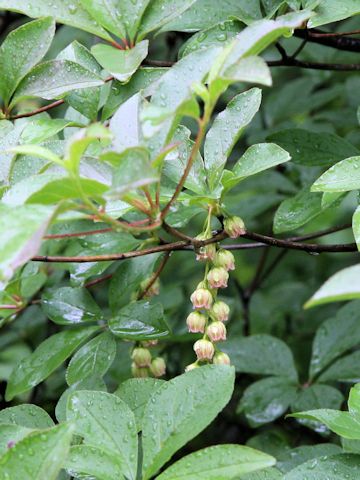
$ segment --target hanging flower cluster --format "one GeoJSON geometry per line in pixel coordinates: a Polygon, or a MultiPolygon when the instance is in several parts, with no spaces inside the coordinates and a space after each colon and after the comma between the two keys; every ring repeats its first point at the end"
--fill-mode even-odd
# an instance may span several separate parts
{"type": "MultiPolygon", "coordinates": [[[[186,321],[190,333],[203,333],[203,338],[196,341],[193,347],[197,357],[196,361],[186,367],[186,371],[199,367],[204,363],[223,364],[230,364],[230,357],[218,348],[217,343],[226,340],[226,328],[225,323],[229,317],[230,309],[226,303],[217,299],[218,290],[227,287],[229,276],[228,272],[235,269],[235,259],[231,252],[212,243],[199,248],[196,256],[197,260],[206,262],[204,280],[200,282],[190,298],[193,305],[194,311],[189,314],[186,321]]],[[[238,217],[230,217],[224,220],[224,230],[230,238],[236,238],[245,232],[244,222],[238,217]]],[[[196,237],[197,240],[206,240],[211,238],[210,222],[212,217],[210,212],[204,232],[196,237]]]]}
{"type": "Polygon", "coordinates": [[[136,346],[134,348],[131,355],[132,362],[131,369],[133,377],[140,378],[145,378],[151,376],[151,375],[157,378],[165,375],[166,371],[166,367],[165,360],[161,357],[157,357],[153,358],[150,351],[148,347],[156,346],[157,342],[155,339],[154,341],[141,342],[136,346]]]}

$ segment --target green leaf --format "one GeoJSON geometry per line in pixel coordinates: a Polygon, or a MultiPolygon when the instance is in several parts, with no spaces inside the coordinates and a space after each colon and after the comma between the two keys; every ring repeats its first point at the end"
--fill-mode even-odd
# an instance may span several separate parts
{"type": "Polygon", "coordinates": [[[255,428],[273,421],[284,414],[296,397],[298,386],[289,379],[280,377],[270,377],[253,383],[246,389],[242,398],[238,406],[237,413],[243,413],[248,421],[251,427],[255,428]]]}
{"type": "Polygon", "coordinates": [[[352,228],[354,236],[358,249],[359,251],[360,249],[360,206],[359,208],[358,206],[353,215],[352,222],[352,228]]]}
{"type": "Polygon", "coordinates": [[[33,388],[45,379],[65,361],[83,342],[97,331],[99,327],[84,327],[76,330],[66,330],[51,336],[41,343],[32,354],[22,360],[13,371],[8,382],[6,393],[6,398],[8,402],[16,396],[33,388]]]}
{"type": "Polygon", "coordinates": [[[111,162],[114,167],[113,170],[112,184],[109,195],[116,198],[120,198],[127,192],[149,185],[158,181],[159,177],[157,172],[151,165],[148,151],[141,147],[132,147],[134,148],[129,148],[119,154],[114,152],[105,153],[102,157],[103,159],[111,162]]]}
{"type": "Polygon", "coordinates": [[[123,464],[119,458],[119,457],[105,450],[100,449],[93,446],[91,447],[84,445],[72,446],[68,457],[65,463],[65,467],[71,476],[84,478],[98,478],[102,480],[123,480],[123,464]]]}
{"type": "MultiPolygon", "coordinates": [[[[80,3],[83,7],[101,26],[116,36],[126,40],[126,27],[123,21],[123,12],[119,13],[120,3],[118,0],[80,0],[80,3]]],[[[121,10],[123,10],[123,5],[121,5],[121,10]]]]}
{"type": "Polygon", "coordinates": [[[315,480],[355,480],[359,477],[360,471],[359,463],[360,459],[360,456],[345,454],[336,455],[321,457],[315,460],[310,460],[290,471],[283,478],[283,480],[303,480],[306,478],[315,480]]]}
{"type": "Polygon", "coordinates": [[[229,354],[237,372],[244,373],[267,375],[275,375],[297,381],[297,374],[292,353],[288,346],[281,339],[264,334],[257,334],[249,337],[226,341],[222,349],[229,354]]]}
{"type": "Polygon", "coordinates": [[[29,98],[38,97],[49,100],[60,97],[74,90],[104,85],[100,77],[76,63],[68,60],[51,60],[42,63],[32,69],[24,78],[20,83],[11,102],[11,107],[20,102],[29,98]],[[51,77],[51,82],[48,81],[51,77]]]}
{"type": "Polygon", "coordinates": [[[44,118],[40,119],[33,120],[26,124],[21,136],[21,142],[25,144],[34,143],[34,144],[41,143],[63,131],[65,129],[69,127],[81,127],[81,124],[63,119],[51,119],[44,118]]]}
{"type": "Polygon", "coordinates": [[[234,369],[227,366],[215,366],[209,365],[186,373],[171,380],[156,390],[145,408],[143,428],[143,479],[147,480],[155,474],[171,457],[175,452],[204,429],[226,405],[230,399],[233,390],[234,380],[234,369]]]}
{"type": "Polygon", "coordinates": [[[239,19],[246,24],[262,17],[259,0],[253,0],[250,2],[247,0],[228,0],[219,6],[218,0],[197,0],[188,10],[180,15],[170,23],[163,27],[162,31],[179,31],[192,32],[205,29],[234,17],[239,19]]]}
{"type": "Polygon", "coordinates": [[[231,102],[227,105],[226,109],[217,116],[212,126],[207,135],[204,148],[205,164],[210,189],[213,189],[219,181],[226,162],[233,148],[243,131],[245,126],[249,124],[260,107],[261,99],[261,89],[254,88],[234,97],[231,102]],[[219,138],[222,139],[219,146],[219,138]]]}
{"type": "Polygon", "coordinates": [[[326,3],[321,2],[316,10],[316,15],[311,18],[308,25],[309,28],[312,28],[344,19],[360,13],[360,7],[357,0],[327,0],[326,3]]]}
{"type": "Polygon", "coordinates": [[[137,341],[155,339],[169,335],[170,331],[165,319],[162,305],[159,303],[152,304],[147,301],[138,301],[129,304],[121,309],[116,316],[112,317],[108,323],[111,332],[118,337],[129,340],[137,341]]]}
{"type": "Polygon", "coordinates": [[[322,198],[321,194],[315,193],[311,193],[307,188],[302,190],[293,197],[285,199],[279,206],[275,213],[273,228],[274,233],[282,233],[295,230],[299,228],[322,213],[323,209],[321,203],[322,198]]]}
{"type": "MultiPolygon", "coordinates": [[[[140,132],[139,111],[141,98],[141,94],[136,94],[131,97],[122,103],[116,112],[112,117],[110,121],[109,127],[114,137],[113,144],[115,151],[119,153],[126,149],[133,147],[138,147],[140,142],[140,132]]],[[[139,148],[138,152],[140,154],[146,151],[139,148]]]]}
{"type": "Polygon", "coordinates": [[[31,429],[43,429],[48,428],[54,426],[54,422],[46,411],[36,405],[28,404],[23,404],[12,407],[6,408],[0,411],[0,424],[13,424],[31,429]]]}
{"type": "Polygon", "coordinates": [[[354,156],[341,161],[334,165],[322,175],[318,178],[311,188],[312,191],[337,192],[342,192],[360,189],[360,156],[354,156]]]}
{"type": "Polygon", "coordinates": [[[65,287],[58,288],[46,291],[42,296],[42,308],[48,318],[60,325],[67,325],[91,322],[97,322],[103,318],[102,311],[87,289],[79,287],[77,288],[65,287]]]}
{"type": "Polygon", "coordinates": [[[114,337],[108,332],[104,332],[91,340],[78,350],[69,363],[66,373],[66,380],[69,386],[88,377],[94,376],[101,377],[105,374],[112,364],[115,358],[116,352],[116,343],[114,337]]]}
{"type": "Polygon", "coordinates": [[[329,166],[345,158],[359,154],[359,150],[348,141],[334,134],[325,132],[317,132],[301,129],[286,129],[272,134],[266,138],[269,141],[274,142],[290,153],[293,163],[310,166],[329,166]]]}
{"type": "Polygon", "coordinates": [[[316,459],[320,457],[338,454],[338,453],[342,453],[341,447],[335,444],[331,443],[324,443],[322,444],[304,445],[288,450],[283,451],[278,457],[277,468],[279,468],[283,473],[287,473],[289,471],[311,459],[316,459]]]}
{"type": "MultiPolygon", "coordinates": [[[[335,388],[327,385],[315,384],[301,390],[292,403],[291,408],[292,412],[311,410],[318,408],[339,409],[344,399],[341,393],[335,388]]],[[[323,433],[324,430],[322,425],[320,425],[316,422],[305,420],[300,420],[300,423],[314,430],[319,433],[323,433]]]]}
{"type": "Polygon", "coordinates": [[[280,480],[284,477],[283,476],[280,472],[280,471],[274,468],[267,468],[265,469],[260,471],[247,474],[242,476],[240,480],[280,480]]]}
{"type": "Polygon", "coordinates": [[[222,77],[217,80],[217,84],[221,90],[227,85],[238,82],[256,83],[267,86],[272,86],[272,79],[270,70],[265,61],[261,57],[255,56],[250,56],[239,60],[239,61],[229,67],[222,73],[222,77]]]}
{"type": "Polygon", "coordinates": [[[254,471],[263,469],[275,465],[276,459],[264,453],[245,446],[235,445],[217,445],[194,452],[177,461],[161,474],[157,478],[157,480],[178,480],[186,478],[188,480],[225,480],[254,471]]]}
{"type": "MultiPolygon", "coordinates": [[[[171,142],[173,144],[179,144],[174,151],[170,152],[166,157],[162,173],[177,184],[182,176],[184,171],[194,143],[190,138],[191,133],[190,130],[182,125],[180,125],[176,130],[171,142]]],[[[184,186],[192,191],[201,195],[208,193],[208,189],[206,181],[206,174],[203,160],[199,152],[194,161],[184,186]]]]}
{"type": "Polygon", "coordinates": [[[1,459],[1,473],[4,479],[11,479],[20,478],[23,480],[56,480],[59,472],[63,465],[69,451],[71,439],[73,434],[73,425],[63,424],[47,430],[31,433],[17,443],[11,448],[7,452],[1,459]]]}
{"type": "Polygon", "coordinates": [[[287,162],[291,159],[290,154],[277,145],[269,143],[259,144],[253,145],[247,149],[243,155],[233,167],[232,175],[228,174],[223,178],[222,182],[226,190],[231,188],[241,181],[252,175],[256,174],[274,166],[287,162]]]}
{"type": "Polygon", "coordinates": [[[338,272],[331,276],[309,300],[305,303],[304,308],[309,308],[327,303],[355,299],[360,297],[360,286],[358,282],[360,271],[360,265],[354,265],[338,272]]]}
{"type": "Polygon", "coordinates": [[[76,429],[76,433],[83,437],[86,445],[92,446],[103,450],[118,457],[123,465],[123,472],[129,479],[134,480],[136,477],[138,440],[134,415],[128,406],[121,399],[114,395],[102,392],[84,391],[80,391],[72,394],[69,398],[67,406],[67,418],[75,422],[76,429]]]}
{"type": "Polygon", "coordinates": [[[164,380],[149,378],[133,378],[121,383],[114,394],[120,397],[132,410],[135,416],[138,431],[142,430],[142,427],[144,419],[144,413],[145,407],[151,396],[164,382],[164,380]]]}
{"type": "Polygon", "coordinates": [[[16,269],[23,265],[37,253],[42,241],[43,236],[54,213],[54,209],[49,207],[28,205],[14,208],[12,208],[0,203],[0,283],[10,279],[16,269]]]}
{"type": "Polygon", "coordinates": [[[10,125],[4,120],[0,120],[0,160],[1,164],[0,175],[0,180],[8,185],[10,179],[13,162],[15,157],[15,153],[11,152],[11,148],[18,144],[25,125],[20,125],[18,124],[15,126],[10,123],[10,125]]]}
{"type": "Polygon", "coordinates": [[[38,0],[35,2],[25,2],[22,0],[0,0],[0,8],[3,9],[18,12],[33,18],[52,16],[56,21],[56,22],[68,25],[84,30],[107,40],[111,40],[111,37],[107,33],[80,5],[80,0],[71,0],[71,2],[64,2],[64,0],[54,0],[49,4],[48,0],[38,0]]]}
{"type": "Polygon", "coordinates": [[[328,409],[321,409],[317,410],[312,410],[305,412],[294,413],[289,416],[301,419],[316,421],[325,425],[332,431],[345,438],[352,439],[360,439],[360,423],[352,416],[347,412],[328,409]]]}
{"type": "Polygon", "coordinates": [[[121,82],[127,82],[139,67],[142,62],[148,55],[148,40],[137,43],[132,49],[120,50],[109,45],[98,44],[91,48],[91,52],[102,67],[118,80],[121,82]]]}
{"type": "Polygon", "coordinates": [[[321,324],[316,333],[313,343],[310,367],[310,376],[312,378],[338,357],[358,344],[360,344],[359,301],[354,301],[339,309],[336,316],[327,320],[321,324]]]}
{"type": "Polygon", "coordinates": [[[145,256],[126,260],[120,264],[111,280],[109,288],[109,302],[113,314],[117,314],[119,309],[129,303],[131,295],[139,288],[143,280],[149,278],[153,272],[155,264],[159,257],[158,253],[145,256]]]}
{"type": "Polygon", "coordinates": [[[186,11],[196,0],[172,0],[170,3],[166,0],[154,0],[149,2],[142,17],[141,22],[139,25],[138,35],[140,39],[144,38],[149,33],[160,28],[186,11]]]}
{"type": "Polygon", "coordinates": [[[360,382],[360,375],[358,366],[360,361],[360,351],[358,350],[336,361],[319,376],[319,381],[324,382],[331,382],[336,381],[350,383],[360,382]]]}
{"type": "Polygon", "coordinates": [[[30,429],[13,424],[0,424],[0,458],[9,451],[9,446],[12,446],[17,443],[28,435],[33,431],[30,429]]]}
{"type": "Polygon", "coordinates": [[[12,31],[6,38],[0,48],[0,70],[7,73],[0,77],[0,94],[6,106],[8,104],[12,94],[13,94],[22,78],[43,58],[50,46],[55,33],[55,23],[52,18],[48,17],[30,22],[12,31]],[[33,45],[37,45],[36,49],[33,45]]]}

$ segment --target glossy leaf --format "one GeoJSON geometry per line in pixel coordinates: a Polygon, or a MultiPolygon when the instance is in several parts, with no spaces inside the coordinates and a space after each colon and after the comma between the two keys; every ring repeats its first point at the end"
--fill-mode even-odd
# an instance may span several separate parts
{"type": "Polygon", "coordinates": [[[234,97],[225,110],[218,115],[207,135],[204,148],[205,156],[205,165],[210,189],[213,189],[220,180],[221,174],[227,160],[233,148],[243,131],[245,126],[249,124],[260,107],[261,99],[261,89],[254,88],[250,90],[234,97]],[[222,139],[219,146],[219,138],[222,139]]]}
{"type": "Polygon", "coordinates": [[[356,0],[327,0],[326,4],[322,4],[321,1],[316,11],[316,15],[311,18],[309,24],[309,28],[311,28],[341,20],[352,16],[360,13],[360,7],[356,0]]]}
{"type": "Polygon", "coordinates": [[[85,445],[87,445],[102,449],[111,454],[117,456],[123,465],[123,472],[128,478],[132,480],[136,478],[137,463],[137,435],[134,415],[128,406],[121,399],[114,395],[102,392],[80,391],[72,394],[69,398],[67,406],[67,418],[75,423],[75,432],[83,437],[85,445]]]}
{"type": "Polygon", "coordinates": [[[353,416],[349,414],[351,413],[336,410],[326,409],[321,409],[317,410],[312,410],[305,412],[295,413],[291,415],[292,417],[317,421],[327,426],[330,430],[343,437],[349,439],[360,439],[360,422],[353,416]]]}
{"type": "Polygon", "coordinates": [[[268,140],[277,144],[290,153],[293,162],[301,165],[316,166],[329,166],[345,158],[357,155],[359,150],[349,142],[337,135],[325,132],[314,132],[302,129],[285,129],[270,135],[268,140]]]}
{"type": "Polygon", "coordinates": [[[27,206],[16,207],[16,214],[14,209],[3,204],[0,204],[0,284],[10,278],[15,270],[24,264],[37,253],[42,241],[42,238],[54,213],[54,209],[50,207],[25,205],[27,206]]]}
{"type": "Polygon", "coordinates": [[[80,0],[80,3],[85,10],[103,27],[107,30],[112,33],[116,36],[122,39],[126,39],[126,27],[124,24],[122,16],[119,11],[119,1],[115,0],[80,0]]]}
{"type": "Polygon", "coordinates": [[[288,346],[281,340],[275,337],[263,334],[259,334],[244,338],[227,341],[222,349],[228,353],[235,367],[237,372],[242,373],[269,375],[274,375],[288,378],[292,380],[297,380],[297,374],[292,353],[288,346]],[[262,354],[258,355],[261,350],[262,354]]]}
{"type": "Polygon", "coordinates": [[[154,339],[166,336],[170,333],[169,328],[165,320],[162,304],[158,303],[152,304],[147,301],[138,301],[129,304],[121,309],[117,314],[109,320],[108,324],[111,331],[116,336],[124,339],[137,341],[154,339]]]}
{"type": "Polygon", "coordinates": [[[126,149],[139,146],[140,141],[140,131],[139,112],[141,96],[137,94],[129,98],[127,101],[123,102],[111,119],[109,127],[114,136],[113,145],[116,152],[121,152],[126,149]]]}
{"type": "Polygon", "coordinates": [[[359,298],[360,296],[360,287],[358,283],[358,280],[360,272],[360,265],[354,265],[344,269],[336,273],[327,280],[306,303],[303,307],[309,308],[323,304],[332,302],[349,300],[359,298]]]}
{"type": "Polygon", "coordinates": [[[0,424],[0,458],[8,452],[9,448],[24,438],[32,432],[32,430],[24,427],[19,426],[15,424],[0,424]]]}
{"type": "Polygon", "coordinates": [[[79,445],[71,447],[65,466],[70,475],[75,477],[82,476],[89,476],[102,479],[100,480],[123,480],[123,464],[117,456],[105,450],[94,447],[90,447],[86,445],[79,445]]]}
{"type": "Polygon", "coordinates": [[[62,287],[54,290],[49,290],[44,293],[42,297],[42,309],[49,318],[56,323],[62,325],[83,323],[90,322],[96,322],[102,319],[103,316],[100,308],[96,303],[87,289],[81,288],[62,287]]]}
{"type": "Polygon", "coordinates": [[[172,0],[170,3],[165,0],[154,0],[149,3],[142,17],[138,33],[139,37],[142,38],[150,32],[158,29],[178,16],[189,8],[196,0],[172,0]]]}
{"type": "Polygon", "coordinates": [[[0,424],[12,424],[24,427],[31,429],[43,429],[51,427],[54,425],[54,422],[46,411],[36,405],[28,404],[23,404],[12,407],[6,408],[0,411],[0,424]]]}
{"type": "Polygon", "coordinates": [[[111,46],[102,44],[98,44],[91,48],[91,52],[102,67],[118,80],[122,82],[126,83],[139,67],[142,62],[146,57],[148,53],[148,41],[146,40],[136,44],[136,46],[130,49],[120,50],[111,46]]]}
{"type": "Polygon", "coordinates": [[[21,138],[22,143],[26,144],[33,143],[41,143],[63,131],[65,128],[82,126],[81,124],[63,119],[38,119],[32,121],[27,124],[22,133],[21,138]]]}
{"type": "Polygon", "coordinates": [[[321,444],[307,445],[301,446],[284,451],[280,454],[278,458],[277,466],[284,474],[292,470],[299,465],[304,463],[309,460],[316,459],[320,457],[334,455],[342,452],[341,447],[335,444],[331,443],[319,443],[321,444]]]}
{"type": "Polygon", "coordinates": [[[244,414],[251,427],[258,427],[262,425],[273,421],[284,414],[296,397],[297,393],[297,385],[293,383],[290,379],[281,377],[270,377],[253,383],[246,389],[242,398],[238,406],[237,412],[244,414]]]}
{"type": "Polygon", "coordinates": [[[360,382],[360,375],[358,367],[360,360],[360,351],[358,350],[337,360],[326,369],[319,377],[319,381],[326,382],[338,381],[342,382],[351,383],[360,382]]]}
{"type": "Polygon", "coordinates": [[[112,364],[114,360],[116,352],[116,343],[114,337],[108,332],[104,332],[91,340],[78,350],[69,363],[66,374],[66,380],[69,385],[71,385],[90,376],[101,377],[105,374],[112,364]]]}
{"type": "Polygon", "coordinates": [[[31,389],[45,379],[65,361],[83,342],[97,331],[99,327],[84,327],[74,330],[65,330],[50,337],[40,344],[34,352],[29,356],[23,359],[14,369],[9,380],[6,391],[6,399],[9,401],[16,396],[31,389]]]}
{"type": "Polygon", "coordinates": [[[31,433],[7,451],[7,452],[1,459],[1,474],[4,479],[9,478],[20,478],[23,480],[32,480],[35,478],[38,480],[56,480],[59,472],[62,467],[68,453],[73,432],[73,425],[63,424],[52,428],[52,429],[31,433]]]}
{"type": "Polygon", "coordinates": [[[133,378],[121,383],[114,394],[120,397],[132,410],[135,416],[138,432],[142,429],[144,418],[144,413],[145,407],[151,396],[164,382],[165,380],[149,378],[133,378]]]}
{"type": "Polygon", "coordinates": [[[234,369],[226,366],[204,366],[203,368],[194,370],[171,380],[156,390],[145,408],[143,428],[143,479],[147,480],[157,472],[162,465],[168,461],[175,452],[204,429],[216,416],[228,402],[232,394],[234,378],[234,369]]]}
{"type": "Polygon", "coordinates": [[[299,466],[285,475],[283,480],[302,480],[307,477],[310,480],[356,480],[358,477],[360,472],[359,463],[359,456],[346,454],[342,454],[338,455],[334,455],[329,457],[325,456],[315,460],[311,460],[299,466]]]}
{"type": "Polygon", "coordinates": [[[157,477],[157,480],[179,480],[185,478],[189,480],[225,480],[254,471],[269,467],[275,464],[276,460],[269,455],[245,446],[235,445],[218,445],[197,451],[186,456],[172,465],[164,472],[157,477]]]}
{"type": "Polygon", "coordinates": [[[310,373],[312,377],[326,367],[333,360],[348,350],[360,343],[359,308],[360,302],[354,301],[339,309],[336,316],[322,323],[317,331],[313,342],[311,363],[310,366],[310,373]]]}
{"type": "Polygon", "coordinates": [[[7,106],[11,96],[24,76],[43,58],[49,48],[55,33],[55,21],[51,18],[47,17],[42,19],[36,20],[28,23],[11,32],[0,47],[0,70],[7,73],[1,76],[0,81],[0,95],[7,106]],[[35,43],[37,48],[32,48],[35,43]]]}
{"type": "Polygon", "coordinates": [[[106,40],[110,40],[111,38],[101,26],[81,7],[80,0],[71,0],[71,2],[60,0],[55,0],[50,3],[46,0],[38,0],[35,2],[23,2],[23,0],[0,0],[0,8],[3,9],[22,13],[30,17],[34,18],[51,16],[59,23],[63,23],[74,27],[79,28],[105,39],[106,40]]]}
{"type": "Polygon", "coordinates": [[[359,189],[360,187],[360,156],[357,156],[348,158],[337,163],[328,170],[319,178],[316,181],[311,188],[312,191],[334,192],[341,192],[359,189]]]}
{"type": "Polygon", "coordinates": [[[12,106],[19,102],[29,98],[38,97],[50,100],[60,97],[67,93],[78,89],[101,86],[103,82],[100,77],[76,63],[68,60],[51,60],[42,63],[32,69],[19,84],[11,103],[12,106]],[[48,81],[51,77],[51,82],[48,81]]]}

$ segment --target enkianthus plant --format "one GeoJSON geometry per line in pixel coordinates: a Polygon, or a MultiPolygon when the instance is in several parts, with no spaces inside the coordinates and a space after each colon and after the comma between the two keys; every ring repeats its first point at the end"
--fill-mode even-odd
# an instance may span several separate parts
{"type": "MultiPolygon", "coordinates": [[[[204,277],[190,297],[194,310],[188,316],[186,320],[187,326],[190,333],[202,333],[203,337],[195,342],[193,348],[198,359],[186,367],[186,372],[208,363],[230,365],[230,357],[218,348],[218,342],[226,340],[227,331],[224,323],[229,319],[230,308],[226,303],[218,299],[218,290],[228,287],[229,271],[235,270],[235,260],[233,255],[230,251],[220,247],[215,243],[201,245],[196,252],[196,260],[206,262],[204,277]]],[[[236,238],[245,233],[245,225],[240,217],[227,217],[224,221],[224,231],[230,238],[236,238]]],[[[211,226],[212,212],[211,207],[203,231],[195,240],[204,241],[212,238],[211,226]]]]}

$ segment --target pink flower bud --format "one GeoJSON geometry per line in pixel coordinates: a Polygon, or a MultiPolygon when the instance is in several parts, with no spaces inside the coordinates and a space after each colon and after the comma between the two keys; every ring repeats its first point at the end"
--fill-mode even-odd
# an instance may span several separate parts
{"type": "Polygon", "coordinates": [[[232,216],[234,217],[229,217],[224,220],[224,229],[227,234],[230,238],[236,238],[242,235],[246,232],[245,225],[243,221],[240,217],[236,216],[232,216]]]}
{"type": "Polygon", "coordinates": [[[225,325],[221,322],[220,321],[216,321],[209,325],[206,330],[206,333],[212,342],[216,342],[226,340],[226,329],[225,325]]]}
{"type": "Polygon", "coordinates": [[[210,360],[213,358],[214,352],[214,347],[213,345],[210,341],[203,339],[196,341],[193,348],[197,356],[198,360],[210,360]]]}
{"type": "Polygon", "coordinates": [[[159,279],[155,279],[157,280],[148,288],[149,285],[152,280],[151,276],[149,278],[141,282],[140,287],[140,292],[142,292],[146,291],[146,293],[143,298],[150,298],[154,296],[159,295],[160,291],[160,283],[159,279]]]}
{"type": "Polygon", "coordinates": [[[158,344],[158,340],[149,340],[141,342],[142,346],[146,348],[150,348],[156,346],[158,344]]]}
{"type": "Polygon", "coordinates": [[[213,298],[211,293],[208,289],[200,288],[194,291],[190,298],[192,303],[194,307],[199,309],[201,308],[210,309],[213,303],[213,298]]]}
{"type": "Polygon", "coordinates": [[[185,372],[188,372],[197,368],[199,368],[199,365],[195,362],[191,364],[190,364],[185,367],[185,372]]]}
{"type": "Polygon", "coordinates": [[[189,332],[194,333],[204,333],[207,317],[203,314],[197,311],[196,311],[189,314],[186,321],[188,328],[189,332]]]}
{"type": "Polygon", "coordinates": [[[215,320],[223,322],[227,321],[229,317],[230,309],[228,305],[224,302],[219,300],[214,303],[210,313],[215,320]]]}
{"type": "Polygon", "coordinates": [[[132,352],[131,357],[135,364],[139,367],[149,367],[151,363],[151,354],[149,350],[145,348],[140,347],[136,347],[132,352]]]}
{"type": "Polygon", "coordinates": [[[157,357],[152,360],[150,368],[151,373],[156,377],[160,377],[166,374],[166,365],[164,359],[160,357],[157,357]]]}
{"type": "Polygon", "coordinates": [[[230,365],[230,358],[226,353],[219,351],[214,355],[213,360],[213,364],[218,365],[230,365]]]}
{"type": "Polygon", "coordinates": [[[211,269],[207,275],[207,280],[211,288],[223,288],[227,287],[227,283],[229,276],[228,272],[222,267],[216,267],[211,269]]]}
{"type": "Polygon", "coordinates": [[[215,262],[215,266],[224,268],[228,271],[231,270],[235,270],[235,262],[234,255],[229,251],[224,249],[220,249],[217,253],[216,255],[215,262]]]}
{"type": "Polygon", "coordinates": [[[148,368],[144,367],[139,367],[134,361],[131,366],[131,370],[133,377],[138,378],[146,378],[149,376],[149,372],[148,368]]]}

